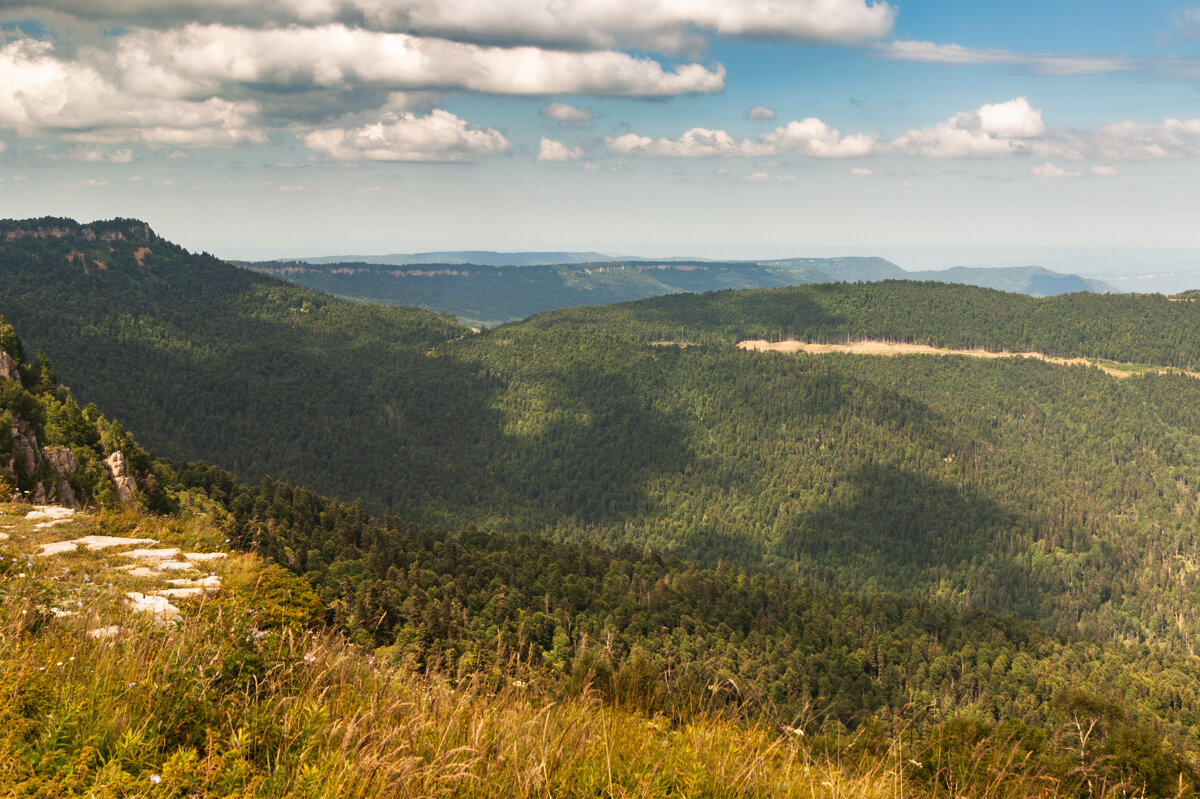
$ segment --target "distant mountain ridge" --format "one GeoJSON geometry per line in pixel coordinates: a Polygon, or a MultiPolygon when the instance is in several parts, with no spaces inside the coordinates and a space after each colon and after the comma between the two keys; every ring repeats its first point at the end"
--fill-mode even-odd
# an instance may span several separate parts
{"type": "Polygon", "coordinates": [[[1114,289],[1100,281],[1055,272],[1038,266],[974,268],[962,267],[941,271],[910,272],[881,257],[792,258],[758,261],[711,261],[700,259],[617,259],[595,253],[570,252],[534,253],[459,252],[417,254],[421,257],[447,256],[445,260],[401,261],[418,256],[391,255],[369,260],[312,259],[245,264],[246,268],[348,299],[382,304],[415,306],[440,313],[451,313],[464,323],[486,327],[561,307],[609,304],[668,294],[840,282],[871,282],[894,279],[966,284],[1035,296],[1047,296],[1075,292],[1114,293],[1114,289]],[[593,260],[545,261],[556,256],[593,260]],[[480,256],[474,263],[461,259],[480,256]]]}

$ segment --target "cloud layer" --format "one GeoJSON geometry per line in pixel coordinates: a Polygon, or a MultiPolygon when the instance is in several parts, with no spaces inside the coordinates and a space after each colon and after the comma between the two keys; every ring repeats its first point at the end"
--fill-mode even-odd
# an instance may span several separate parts
{"type": "Polygon", "coordinates": [[[0,0],[0,8],[11,16],[30,11],[56,11],[84,19],[170,29],[193,22],[264,28],[345,24],[383,32],[404,33],[482,43],[593,50],[632,48],[671,55],[698,52],[710,36],[782,39],[851,43],[888,35],[894,21],[895,9],[883,2],[868,3],[863,0],[558,0],[549,4],[543,0],[122,0],[100,3],[95,0],[40,0],[35,4],[0,0]]]}

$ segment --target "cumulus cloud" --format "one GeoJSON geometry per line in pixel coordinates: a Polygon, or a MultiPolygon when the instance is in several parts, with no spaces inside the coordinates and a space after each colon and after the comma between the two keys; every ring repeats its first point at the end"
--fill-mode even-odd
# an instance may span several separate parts
{"type": "Polygon", "coordinates": [[[542,107],[538,112],[543,116],[558,121],[560,127],[574,127],[583,128],[590,127],[593,122],[593,112],[589,109],[575,106],[562,102],[556,102],[542,107]]]}
{"type": "MultiPolygon", "coordinates": [[[[1200,119],[1182,120],[1168,119],[1155,123],[1123,121],[1092,130],[1077,131],[1048,128],[1041,109],[1033,107],[1024,96],[1005,102],[984,105],[928,127],[910,130],[894,138],[882,140],[868,133],[844,133],[815,118],[789,122],[752,139],[741,139],[719,129],[693,128],[676,139],[647,137],[634,133],[607,137],[606,148],[615,154],[648,157],[751,157],[767,159],[789,154],[820,158],[845,158],[893,155],[943,159],[964,158],[994,158],[1021,155],[1069,161],[1091,160],[1108,164],[1119,161],[1200,157],[1200,119]]],[[[1100,166],[1094,174],[1103,176],[1116,167],[1100,166]]],[[[864,175],[872,171],[856,166],[851,174],[864,175]]],[[[1041,176],[1052,176],[1045,169],[1041,176]]],[[[771,162],[762,160],[760,168],[771,162]]]]}
{"type": "Polygon", "coordinates": [[[864,177],[876,176],[878,173],[868,168],[856,167],[849,170],[849,174],[853,176],[864,177]]]}
{"type": "Polygon", "coordinates": [[[677,139],[659,138],[655,139],[632,133],[606,138],[606,146],[610,151],[618,154],[657,157],[683,157],[687,158],[765,156],[773,153],[768,145],[754,141],[737,139],[724,131],[693,127],[677,139]]]}
{"type": "Polygon", "coordinates": [[[1091,170],[1093,175],[1100,177],[1115,177],[1119,175],[1119,171],[1115,166],[1109,165],[1094,165],[1091,170]]]}
{"type": "Polygon", "coordinates": [[[230,146],[262,143],[267,137],[252,121],[259,108],[254,102],[228,100],[216,97],[194,100],[180,97],[146,96],[130,89],[101,69],[84,61],[66,62],[55,57],[53,43],[23,39],[0,47],[0,127],[28,137],[48,131],[57,131],[69,140],[100,143],[137,142],[157,146],[230,146]]]}
{"type": "Polygon", "coordinates": [[[750,120],[772,120],[776,118],[776,113],[773,109],[759,105],[748,110],[745,117],[750,120]]]}
{"type": "Polygon", "coordinates": [[[1148,123],[1125,121],[1104,126],[1096,130],[1081,132],[1056,131],[1039,146],[1039,154],[1075,160],[1090,159],[1107,162],[1129,160],[1151,160],[1200,156],[1200,119],[1180,120],[1168,118],[1159,123],[1148,123]]]}
{"type": "MultiPolygon", "coordinates": [[[[888,3],[859,0],[559,0],[550,4],[542,0],[123,0],[101,3],[90,0],[38,0],[36,10],[62,12],[87,19],[167,28],[194,22],[269,28],[349,23],[379,31],[408,33],[509,46],[528,45],[582,49],[634,48],[670,54],[699,51],[710,36],[782,39],[852,43],[882,37],[891,30],[896,12],[888,3]]],[[[32,4],[18,0],[0,0],[0,9],[29,8],[32,4]]]]}
{"type": "Polygon", "coordinates": [[[539,150],[535,160],[545,162],[563,162],[581,159],[584,153],[581,147],[572,149],[562,142],[545,137],[541,137],[539,144],[539,150]]]}
{"type": "Polygon", "coordinates": [[[769,157],[787,153],[792,153],[821,158],[836,158],[869,155],[874,147],[874,139],[866,134],[845,135],[815,117],[799,121],[793,121],[755,139],[739,139],[725,131],[702,128],[690,129],[677,139],[660,138],[656,139],[632,133],[606,138],[606,146],[612,152],[624,155],[697,158],[708,157],[769,157]]]}
{"type": "Polygon", "coordinates": [[[656,97],[721,91],[724,87],[725,67],[686,63],[669,69],[653,59],[612,51],[573,52],[524,47],[485,46],[399,33],[383,33],[334,24],[310,28],[296,27],[261,30],[232,26],[195,24],[167,31],[139,30],[119,38],[117,61],[127,73],[152,76],[141,80],[163,92],[215,91],[224,83],[332,87],[371,86],[395,89],[463,89],[487,94],[512,95],[583,94],[637,97],[656,97]]]}
{"type": "Polygon", "coordinates": [[[869,134],[846,135],[816,118],[808,118],[801,121],[793,121],[761,137],[760,141],[771,147],[775,153],[789,152],[820,158],[844,158],[870,155],[875,147],[875,139],[869,134]]]}
{"type": "Polygon", "coordinates": [[[303,143],[311,150],[332,159],[342,161],[396,161],[471,162],[509,151],[510,143],[499,131],[474,125],[444,110],[436,110],[423,118],[409,112],[354,129],[332,128],[315,130],[303,136],[303,143]]]}
{"type": "Polygon", "coordinates": [[[1041,109],[1034,109],[1024,96],[1007,102],[982,106],[976,110],[960,113],[932,127],[910,130],[888,143],[885,149],[889,152],[939,158],[994,157],[1032,151],[1034,138],[1046,131],[1041,109]]]}
{"type": "Polygon", "coordinates": [[[1030,170],[1030,174],[1037,177],[1050,178],[1056,178],[1077,177],[1081,174],[1078,172],[1069,171],[1050,162],[1045,163],[1034,167],[1030,170]]]}

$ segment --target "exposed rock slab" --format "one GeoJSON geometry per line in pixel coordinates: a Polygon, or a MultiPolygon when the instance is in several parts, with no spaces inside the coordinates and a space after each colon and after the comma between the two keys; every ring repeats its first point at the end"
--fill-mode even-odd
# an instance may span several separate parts
{"type": "Polygon", "coordinates": [[[143,594],[139,592],[127,592],[126,597],[127,602],[133,610],[152,613],[161,620],[173,620],[180,617],[180,611],[176,606],[172,605],[167,597],[143,594]]]}
{"type": "Polygon", "coordinates": [[[138,549],[121,553],[122,556],[139,560],[154,561],[168,561],[177,559],[181,553],[180,548],[155,548],[151,549],[138,549]]]}
{"type": "Polygon", "coordinates": [[[63,519],[74,515],[76,511],[72,508],[66,507],[47,505],[36,505],[33,510],[26,514],[24,518],[27,520],[50,519],[63,519]]]}

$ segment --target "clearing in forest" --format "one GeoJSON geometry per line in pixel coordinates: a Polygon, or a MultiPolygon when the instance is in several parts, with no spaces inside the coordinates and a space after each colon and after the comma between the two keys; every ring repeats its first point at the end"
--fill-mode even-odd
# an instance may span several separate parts
{"type": "Polygon", "coordinates": [[[918,354],[953,355],[987,359],[1012,358],[1031,358],[1054,364],[1068,366],[1092,366],[1116,378],[1126,378],[1136,375],[1177,373],[1200,379],[1200,373],[1184,370],[1079,357],[1073,358],[1054,357],[1038,352],[989,351],[980,349],[952,349],[927,345],[873,340],[864,340],[843,344],[810,343],[793,340],[770,342],[763,340],[745,340],[738,343],[740,349],[754,351],[770,351],[787,353],[804,352],[812,354],[841,353],[887,356],[918,354]]]}

